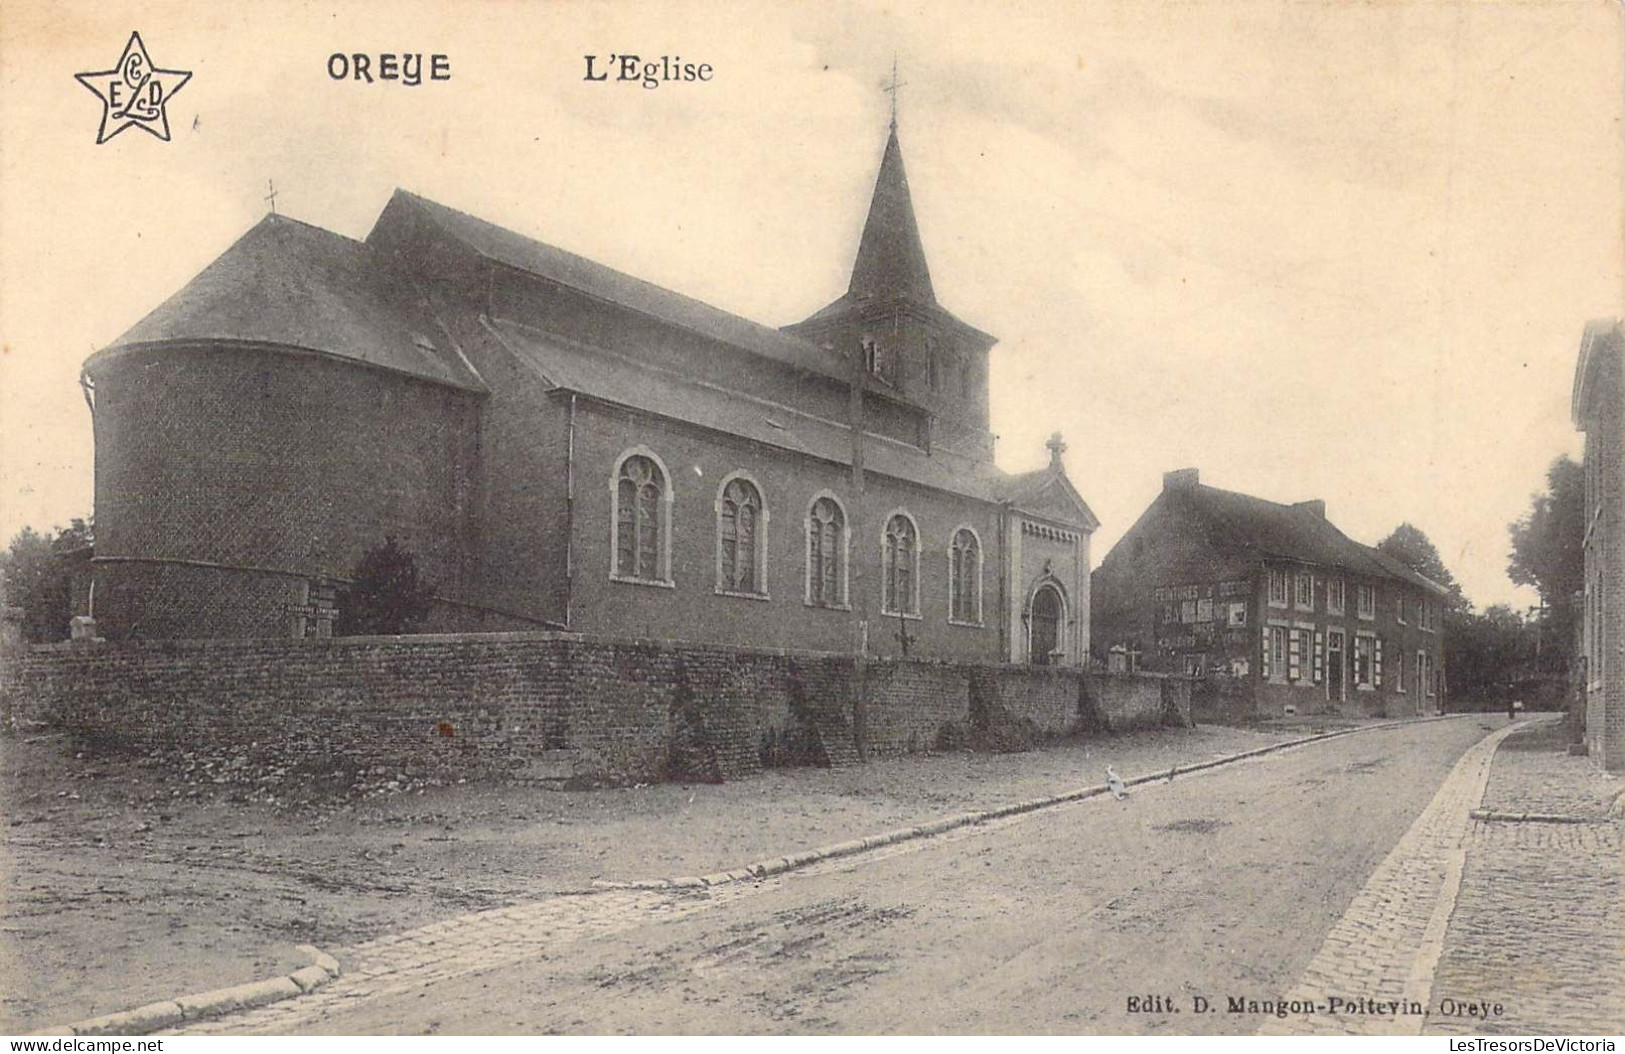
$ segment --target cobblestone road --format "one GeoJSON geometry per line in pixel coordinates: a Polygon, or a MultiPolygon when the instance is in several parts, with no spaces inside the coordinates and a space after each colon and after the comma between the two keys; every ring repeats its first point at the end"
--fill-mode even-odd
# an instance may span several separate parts
{"type": "Polygon", "coordinates": [[[1270,1020],[1260,1034],[1481,1034],[1618,1033],[1625,1025],[1625,914],[1622,904],[1620,823],[1608,813],[1609,794],[1584,761],[1555,750],[1506,749],[1509,735],[1540,742],[1555,732],[1549,725],[1518,725],[1496,731],[1464,754],[1431,803],[1359,892],[1286,999],[1316,1009],[1270,1020]],[[1517,822],[1473,819],[1480,806],[1501,813],[1559,815],[1584,822],[1517,822]],[[1365,1011],[1327,1013],[1333,999],[1369,1001],[1365,1011]]]}
{"type": "Polygon", "coordinates": [[[1432,976],[1461,877],[1464,836],[1471,822],[1469,814],[1482,800],[1496,749],[1512,726],[1488,735],[1463,755],[1422,814],[1374,872],[1327,937],[1296,986],[1286,995],[1286,1003],[1314,1007],[1312,1012],[1274,1018],[1259,1031],[1265,1035],[1419,1034],[1423,1025],[1432,976]],[[1369,999],[1371,1011],[1337,1012],[1333,999],[1356,1000],[1369,999]]]}
{"type": "Polygon", "coordinates": [[[1609,807],[1619,784],[1598,774],[1588,759],[1567,756],[1559,730],[1549,727],[1521,730],[1502,744],[1483,805],[1505,816],[1526,813],[1565,817],[1580,822],[1474,821],[1467,833],[1463,882],[1433,985],[1433,1006],[1478,1008],[1480,1003],[1501,1004],[1500,1015],[1434,1014],[1424,1030],[1430,1034],[1620,1034],[1625,1028],[1625,862],[1621,852],[1621,824],[1609,807]]]}

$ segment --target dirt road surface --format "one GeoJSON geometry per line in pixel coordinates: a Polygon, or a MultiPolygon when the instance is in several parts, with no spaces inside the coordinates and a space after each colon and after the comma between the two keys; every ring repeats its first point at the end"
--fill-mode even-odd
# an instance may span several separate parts
{"type": "Polygon", "coordinates": [[[893,757],[846,769],[780,769],[728,785],[658,785],[563,793],[519,784],[414,785],[386,773],[360,792],[337,794],[323,783],[190,768],[186,757],[128,757],[52,733],[0,739],[0,1033],[52,1026],[217,987],[259,980],[306,964],[295,947],[306,942],[334,950],[472,912],[522,904],[586,886],[593,880],[699,873],[974,809],[1020,801],[1100,781],[1109,762],[1127,776],[1224,756],[1322,730],[1320,725],[1299,723],[1245,730],[1213,726],[1159,730],[1066,741],[1029,753],[893,757]]]}
{"type": "Polygon", "coordinates": [[[1257,1015],[1225,1013],[1228,996],[1264,1000],[1285,994],[1364,881],[1434,795],[1459,755],[1499,722],[1472,718],[1357,734],[1138,789],[1126,802],[1095,799],[770,880],[748,893],[712,894],[714,906],[627,928],[520,962],[343,1004],[297,1027],[311,1033],[1051,1033],[1253,1033],[1264,1023],[1257,1015]],[[1194,996],[1210,999],[1218,1012],[1194,1013],[1194,996]]]}

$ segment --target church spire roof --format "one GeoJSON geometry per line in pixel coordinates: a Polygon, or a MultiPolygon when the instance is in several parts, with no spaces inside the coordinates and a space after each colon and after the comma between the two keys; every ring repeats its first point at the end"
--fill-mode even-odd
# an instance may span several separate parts
{"type": "Polygon", "coordinates": [[[913,208],[894,118],[886,145],[849,285],[849,293],[856,296],[880,299],[908,297],[924,304],[935,304],[935,298],[913,208]]]}

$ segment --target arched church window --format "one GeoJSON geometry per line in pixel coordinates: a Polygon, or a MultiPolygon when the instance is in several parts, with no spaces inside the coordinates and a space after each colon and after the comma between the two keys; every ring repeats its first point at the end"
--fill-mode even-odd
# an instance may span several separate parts
{"type": "Polygon", "coordinates": [[[718,589],[724,592],[757,595],[765,594],[763,529],[765,525],[764,503],[759,489],[747,478],[735,477],[727,481],[722,488],[718,502],[718,589]]]}
{"type": "Polygon", "coordinates": [[[618,577],[647,581],[662,582],[667,581],[667,506],[669,498],[665,474],[653,458],[639,453],[622,458],[617,472],[615,490],[615,515],[616,533],[612,573],[618,577]]]}
{"type": "Polygon", "coordinates": [[[952,621],[968,624],[981,624],[981,550],[979,541],[974,531],[965,526],[955,532],[950,549],[950,616],[952,621]]]}
{"type": "Polygon", "coordinates": [[[887,522],[884,536],[882,590],[882,609],[885,614],[918,614],[917,593],[919,556],[918,533],[911,518],[906,513],[895,513],[887,522]]]}
{"type": "Polygon", "coordinates": [[[834,497],[820,496],[810,506],[806,525],[808,562],[807,573],[807,603],[814,606],[829,607],[844,607],[846,603],[846,528],[844,511],[834,497]]]}

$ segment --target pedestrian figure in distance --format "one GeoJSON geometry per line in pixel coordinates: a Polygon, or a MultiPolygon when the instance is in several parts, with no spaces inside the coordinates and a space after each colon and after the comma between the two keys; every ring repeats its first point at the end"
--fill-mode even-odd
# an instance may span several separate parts
{"type": "Polygon", "coordinates": [[[1507,715],[1510,721],[1516,720],[1516,715],[1517,705],[1515,700],[1509,698],[1507,704],[1507,715]]]}
{"type": "Polygon", "coordinates": [[[1122,801],[1127,795],[1125,784],[1109,764],[1106,769],[1108,786],[1114,798],[1122,801]]]}

